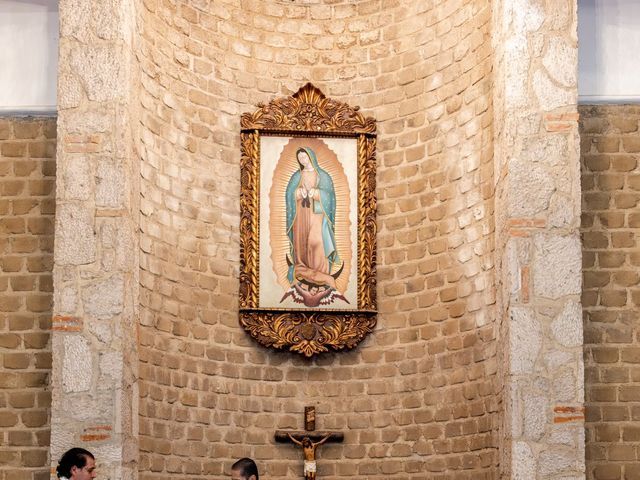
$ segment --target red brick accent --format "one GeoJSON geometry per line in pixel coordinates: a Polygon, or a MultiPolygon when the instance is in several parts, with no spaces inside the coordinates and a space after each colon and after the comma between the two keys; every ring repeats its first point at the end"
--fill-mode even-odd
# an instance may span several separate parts
{"type": "Polygon", "coordinates": [[[82,331],[83,325],[82,319],[77,317],[56,315],[52,319],[52,325],[51,329],[55,331],[76,332],[82,331]]]}
{"type": "Polygon", "coordinates": [[[565,132],[570,130],[575,127],[575,125],[579,118],[579,113],[569,113],[553,114],[551,113],[544,116],[544,123],[545,129],[549,132],[565,132]]]}
{"type": "Polygon", "coordinates": [[[585,408],[581,406],[555,406],[554,409],[554,423],[560,423],[577,422],[584,421],[585,417],[585,408]]]}
{"type": "Polygon", "coordinates": [[[96,153],[102,150],[103,135],[99,134],[89,134],[85,135],[75,134],[69,134],[64,137],[64,151],[71,153],[96,153]]]}
{"type": "Polygon", "coordinates": [[[107,440],[111,438],[111,432],[114,428],[110,425],[97,425],[95,426],[87,427],[84,434],[80,435],[80,439],[85,442],[95,442],[100,441],[107,440]]]}

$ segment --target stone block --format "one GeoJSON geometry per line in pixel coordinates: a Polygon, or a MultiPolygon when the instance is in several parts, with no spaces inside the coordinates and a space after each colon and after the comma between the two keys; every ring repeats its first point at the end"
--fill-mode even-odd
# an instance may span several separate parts
{"type": "Polygon", "coordinates": [[[513,28],[515,32],[533,32],[538,30],[542,25],[545,19],[543,2],[536,0],[514,0],[516,1],[506,3],[503,8],[505,9],[504,16],[506,21],[513,21],[513,28]]]}
{"type": "Polygon", "coordinates": [[[59,285],[54,294],[54,304],[56,313],[65,315],[75,314],[78,306],[78,295],[76,285],[59,285]]]}
{"type": "Polygon", "coordinates": [[[523,395],[523,408],[524,426],[523,435],[526,440],[539,441],[545,433],[549,419],[549,414],[550,410],[549,401],[546,397],[533,395],[525,391],[523,395]]]}
{"type": "Polygon", "coordinates": [[[555,190],[554,180],[549,171],[543,166],[535,163],[531,163],[521,159],[512,159],[509,163],[508,191],[509,199],[509,215],[513,217],[520,217],[533,216],[547,209],[552,195],[555,190]]]}
{"type": "Polygon", "coordinates": [[[533,88],[539,103],[541,110],[548,111],[558,108],[576,104],[577,98],[577,90],[572,88],[566,89],[558,86],[554,83],[549,78],[543,71],[537,70],[533,76],[533,88]]]}
{"type": "Polygon", "coordinates": [[[518,441],[514,441],[512,444],[511,460],[512,476],[513,480],[530,480],[536,478],[536,468],[537,464],[535,455],[528,444],[526,442],[518,441]]]}
{"type": "Polygon", "coordinates": [[[568,146],[568,139],[566,135],[539,135],[523,139],[523,143],[519,155],[520,158],[528,162],[539,162],[550,166],[554,166],[560,164],[565,164],[567,160],[568,146]]]}
{"type": "Polygon", "coordinates": [[[541,452],[539,456],[538,470],[542,478],[557,478],[553,475],[566,474],[577,470],[577,465],[575,449],[554,448],[554,449],[541,452]]]}
{"type": "Polygon", "coordinates": [[[509,336],[509,348],[512,353],[509,359],[509,372],[515,375],[533,373],[543,342],[543,331],[540,323],[536,318],[535,313],[531,308],[513,306],[510,311],[509,336]]]}
{"type": "Polygon", "coordinates": [[[83,134],[108,133],[113,127],[113,119],[107,108],[93,108],[92,110],[86,111],[81,111],[71,110],[60,113],[60,121],[65,125],[65,131],[83,134]]]}
{"type": "Polygon", "coordinates": [[[81,395],[65,396],[62,400],[61,407],[67,414],[69,418],[77,421],[98,424],[112,424],[114,415],[113,393],[106,390],[94,392],[90,395],[81,395]]]}
{"type": "Polygon", "coordinates": [[[576,85],[577,63],[577,58],[578,50],[574,45],[569,45],[564,37],[560,36],[551,36],[547,41],[546,50],[543,57],[542,62],[551,78],[565,87],[573,87],[576,85]]]}
{"type": "Polygon", "coordinates": [[[100,44],[91,43],[86,45],[77,45],[70,53],[70,65],[73,72],[80,80],[90,101],[102,102],[123,99],[128,95],[128,68],[129,57],[124,46],[104,46],[100,44]]]}
{"type": "MultiPolygon", "coordinates": [[[[579,203],[574,201],[571,196],[562,194],[558,192],[552,196],[549,206],[548,215],[548,222],[549,226],[557,228],[567,228],[573,225],[576,226],[579,224],[580,216],[579,203]]],[[[568,181],[564,186],[569,186],[568,181]]]]}
{"type": "Polygon", "coordinates": [[[131,40],[129,18],[132,12],[127,10],[128,0],[105,0],[98,2],[92,2],[91,24],[95,33],[99,38],[107,40],[119,40],[129,43],[131,40]]]}
{"type": "Polygon", "coordinates": [[[582,309],[580,303],[570,299],[565,305],[562,311],[551,323],[551,331],[556,342],[566,347],[578,347],[583,344],[582,325],[582,309]]]}
{"type": "Polygon", "coordinates": [[[88,391],[91,385],[93,373],[93,361],[90,344],[86,339],[79,335],[68,335],[63,338],[63,343],[62,386],[64,392],[69,393],[74,393],[88,391]]]}
{"type": "Polygon", "coordinates": [[[71,200],[86,200],[90,198],[93,188],[91,159],[87,156],[70,155],[66,157],[67,161],[60,162],[63,164],[62,191],[63,198],[71,200]]]}
{"type": "Polygon", "coordinates": [[[62,37],[69,37],[81,41],[88,41],[91,34],[91,7],[92,3],[80,0],[67,0],[64,5],[64,8],[60,8],[60,33],[62,37]]]}
{"type": "Polygon", "coordinates": [[[84,311],[89,315],[96,318],[108,318],[118,314],[122,313],[124,302],[124,278],[120,275],[115,275],[106,279],[95,281],[84,287],[81,293],[84,311]]]}
{"type": "Polygon", "coordinates": [[[56,243],[57,247],[54,253],[54,258],[57,265],[81,265],[91,263],[96,259],[96,241],[93,223],[94,221],[92,208],[83,205],[71,204],[60,204],[57,210],[55,231],[56,235],[56,243]]]}
{"type": "Polygon", "coordinates": [[[551,444],[556,444],[582,450],[584,442],[584,428],[579,423],[573,424],[566,424],[556,424],[551,427],[549,438],[551,444]]]}
{"type": "Polygon", "coordinates": [[[575,356],[573,353],[558,349],[551,348],[547,348],[545,351],[544,360],[546,364],[548,369],[551,371],[555,370],[570,363],[575,361],[575,356]]]}
{"type": "Polygon", "coordinates": [[[79,106],[83,98],[83,90],[79,78],[61,66],[59,68],[57,98],[58,108],[61,113],[66,109],[74,108],[79,106]]]}
{"type": "MultiPolygon", "coordinates": [[[[578,385],[578,379],[574,372],[569,368],[567,368],[558,373],[553,379],[553,389],[555,401],[566,402],[575,402],[583,398],[577,398],[578,392],[582,390],[578,385]]],[[[582,379],[580,379],[580,383],[582,383],[582,379]]]]}
{"type": "Polygon", "coordinates": [[[521,35],[506,40],[504,45],[506,61],[504,65],[505,71],[505,75],[509,80],[505,85],[505,90],[504,94],[506,103],[512,107],[527,105],[528,101],[527,94],[527,82],[528,64],[526,60],[528,49],[526,37],[521,35]]]}
{"type": "Polygon", "coordinates": [[[96,321],[88,321],[87,326],[90,332],[94,335],[96,339],[103,343],[107,344],[112,340],[113,336],[113,332],[110,325],[108,323],[98,320],[96,321]]]}
{"type": "Polygon", "coordinates": [[[117,209],[124,207],[125,193],[125,182],[123,168],[122,164],[111,158],[102,158],[97,162],[96,175],[96,205],[100,207],[117,209]]]}
{"type": "Polygon", "coordinates": [[[548,234],[537,234],[534,239],[533,283],[535,295],[545,298],[556,299],[566,295],[579,295],[581,291],[581,245],[577,235],[567,236],[548,234]]]}
{"type": "Polygon", "coordinates": [[[123,358],[121,352],[106,352],[99,355],[99,365],[100,377],[103,381],[108,380],[114,381],[116,386],[122,381],[123,369],[123,358]]]}

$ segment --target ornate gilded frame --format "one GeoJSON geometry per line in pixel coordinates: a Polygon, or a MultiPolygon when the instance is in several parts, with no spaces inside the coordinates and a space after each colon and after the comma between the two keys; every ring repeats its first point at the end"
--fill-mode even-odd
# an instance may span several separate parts
{"type": "Polygon", "coordinates": [[[244,113],[241,118],[241,191],[239,316],[241,325],[255,339],[264,346],[300,353],[308,357],[331,350],[353,349],[375,326],[376,322],[376,156],[376,124],[374,118],[362,116],[358,108],[326,97],[318,88],[308,83],[292,96],[275,99],[266,105],[262,104],[252,113],[244,113]],[[349,310],[288,310],[259,308],[259,285],[260,139],[261,135],[307,135],[311,137],[349,137],[357,140],[357,308],[349,310]]]}

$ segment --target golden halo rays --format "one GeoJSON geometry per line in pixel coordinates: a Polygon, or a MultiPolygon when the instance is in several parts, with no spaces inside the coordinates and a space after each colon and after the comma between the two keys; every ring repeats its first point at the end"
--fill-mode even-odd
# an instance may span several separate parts
{"type": "MultiPolygon", "coordinates": [[[[337,290],[343,294],[347,290],[351,269],[352,250],[350,212],[350,195],[349,186],[345,172],[336,155],[321,138],[300,138],[294,137],[284,146],[273,173],[273,178],[269,195],[269,226],[273,268],[278,282],[286,292],[290,287],[287,277],[288,267],[285,255],[289,252],[289,240],[286,234],[286,202],[285,197],[287,184],[294,172],[299,169],[295,154],[298,148],[305,147],[311,148],[316,154],[319,166],[327,172],[333,180],[336,198],[335,234],[336,246],[340,258],[344,263],[344,269],[336,282],[337,290]]],[[[336,265],[334,270],[340,267],[336,265]]]]}

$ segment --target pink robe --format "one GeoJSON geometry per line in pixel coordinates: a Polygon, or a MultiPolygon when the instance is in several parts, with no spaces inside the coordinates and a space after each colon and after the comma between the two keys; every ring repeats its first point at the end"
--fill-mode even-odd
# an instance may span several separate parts
{"type": "MultiPolygon", "coordinates": [[[[296,195],[296,216],[293,223],[293,244],[296,255],[296,262],[294,268],[294,277],[298,280],[304,280],[317,285],[327,285],[336,289],[335,280],[329,273],[329,262],[325,255],[322,235],[323,213],[314,213],[314,202],[320,202],[320,192],[315,190],[313,198],[310,198],[311,207],[303,207],[303,198],[298,191],[296,195]]],[[[301,184],[314,185],[314,190],[317,183],[317,172],[303,172],[301,184]]]]}

